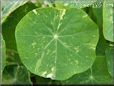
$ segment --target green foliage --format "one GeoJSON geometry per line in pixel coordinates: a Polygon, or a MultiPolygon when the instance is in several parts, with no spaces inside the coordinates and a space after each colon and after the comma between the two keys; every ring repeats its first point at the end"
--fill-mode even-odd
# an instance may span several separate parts
{"type": "Polygon", "coordinates": [[[3,73],[3,76],[2,81],[3,79],[2,84],[8,84],[6,85],[11,84],[32,84],[32,82],[30,80],[30,74],[25,67],[16,65],[10,65],[6,66],[3,73]]]}
{"type": "Polygon", "coordinates": [[[4,41],[2,36],[1,35],[0,33],[0,40],[1,38],[0,43],[1,43],[0,46],[0,65],[3,65],[0,67],[0,71],[4,71],[3,70],[5,66],[6,53],[5,41],[4,41]],[[1,50],[2,50],[2,51],[1,52],[1,50]]]}
{"type": "Polygon", "coordinates": [[[112,77],[114,77],[114,69],[113,71],[114,65],[114,55],[113,57],[114,53],[114,45],[110,46],[106,49],[106,55],[107,59],[106,57],[107,61],[108,70],[112,77]]]}
{"type": "Polygon", "coordinates": [[[98,56],[97,55],[96,60],[91,68],[85,72],[78,74],[75,75],[69,79],[64,82],[63,84],[71,84],[69,85],[74,84],[112,84],[112,82],[113,82],[111,77],[108,72],[106,65],[106,58],[103,56],[98,56]]]}
{"type": "Polygon", "coordinates": [[[41,85],[65,85],[88,84],[92,85],[95,84],[114,84],[114,70],[113,72],[114,66],[114,31],[113,27],[114,15],[114,0],[2,0],[2,20],[1,18],[2,25],[2,34],[0,31],[0,66],[1,64],[0,71],[0,84],[5,85],[32,85],[36,84],[41,85]]]}
{"type": "Polygon", "coordinates": [[[106,1],[104,2],[103,11],[103,21],[104,19],[103,24],[103,30],[104,36],[106,39],[107,40],[113,42],[114,42],[114,11],[113,13],[114,9],[114,4],[112,3],[108,3],[111,5],[107,5],[107,3],[106,2],[108,1],[106,1]]]}
{"type": "Polygon", "coordinates": [[[1,82],[2,78],[2,73],[4,69],[6,60],[6,53],[5,40],[4,42],[1,32],[0,35],[0,40],[1,38],[0,43],[0,66],[1,64],[0,69],[0,83],[2,83],[2,80],[1,82]]]}
{"type": "Polygon", "coordinates": [[[91,5],[97,1],[98,0],[87,0],[89,1],[83,0],[55,0],[55,4],[58,6],[61,6],[73,8],[82,8],[91,6],[91,5]]]}
{"type": "Polygon", "coordinates": [[[11,13],[19,7],[23,5],[29,1],[27,0],[3,0],[2,3],[3,3],[2,8],[3,9],[2,12],[2,22],[4,22],[11,13]]]}

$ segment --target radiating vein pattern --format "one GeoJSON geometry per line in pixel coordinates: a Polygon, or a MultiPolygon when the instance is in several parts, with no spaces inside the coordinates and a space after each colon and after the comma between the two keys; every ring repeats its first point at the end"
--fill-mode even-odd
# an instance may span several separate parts
{"type": "Polygon", "coordinates": [[[91,21],[90,20],[86,13],[81,10],[77,9],[63,9],[47,8],[43,8],[41,9],[35,9],[27,14],[19,23],[17,26],[15,35],[19,54],[21,59],[23,63],[31,72],[35,74],[46,78],[50,78],[56,80],[63,80],[67,79],[73,75],[85,71],[90,68],[94,61],[96,56],[95,55],[95,50],[98,40],[98,29],[95,23],[91,21]],[[79,14],[81,15],[76,15],[79,14]]]}

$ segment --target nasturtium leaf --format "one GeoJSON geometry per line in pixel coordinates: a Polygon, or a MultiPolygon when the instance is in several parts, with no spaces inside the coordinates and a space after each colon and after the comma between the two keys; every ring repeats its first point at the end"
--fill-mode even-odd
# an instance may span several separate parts
{"type": "Polygon", "coordinates": [[[7,65],[4,70],[3,73],[2,84],[5,85],[13,85],[20,84],[18,85],[23,84],[21,85],[25,84],[28,85],[29,83],[29,85],[33,83],[31,82],[30,78],[30,74],[28,70],[23,66],[11,65],[7,65]]]}
{"type": "Polygon", "coordinates": [[[2,13],[2,24],[10,14],[19,7],[23,5],[29,1],[30,0],[2,0],[3,5],[2,6],[2,10],[3,8],[2,13]]]}
{"type": "Polygon", "coordinates": [[[84,84],[112,84],[113,83],[113,79],[108,72],[106,61],[106,57],[104,56],[97,56],[95,61],[92,67],[93,68],[91,68],[88,70],[82,73],[74,75],[74,76],[67,80],[62,82],[64,85],[69,85],[84,84]]]}
{"type": "Polygon", "coordinates": [[[114,42],[114,4],[112,3],[108,3],[108,1],[104,1],[103,8],[103,31],[105,39],[109,41],[114,42]]]}
{"type": "Polygon", "coordinates": [[[106,49],[106,58],[107,62],[108,70],[112,77],[114,77],[114,45],[109,47],[106,49]]]}
{"type": "Polygon", "coordinates": [[[21,59],[23,63],[31,72],[35,74],[46,78],[50,78],[56,80],[63,80],[67,79],[73,75],[87,70],[87,69],[91,67],[95,59],[96,55],[95,56],[95,51],[99,36],[98,29],[97,25],[92,21],[84,11],[77,9],[62,9],[46,8],[43,8],[39,9],[35,9],[27,14],[19,23],[16,28],[16,32],[15,37],[16,35],[17,48],[21,59]]]}
{"type": "Polygon", "coordinates": [[[88,7],[97,1],[98,0],[55,0],[56,7],[57,6],[61,6],[73,8],[81,8],[88,7]]]}

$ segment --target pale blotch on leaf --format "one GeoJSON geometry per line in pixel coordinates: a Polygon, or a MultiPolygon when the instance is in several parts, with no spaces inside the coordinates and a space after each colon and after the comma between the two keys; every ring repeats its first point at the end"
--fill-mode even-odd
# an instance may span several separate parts
{"type": "Polygon", "coordinates": [[[47,71],[44,71],[41,76],[44,76],[44,78],[47,73],[47,71]]]}
{"type": "Polygon", "coordinates": [[[39,35],[38,32],[35,32],[35,35],[39,35]]]}
{"type": "Polygon", "coordinates": [[[113,7],[113,4],[110,3],[109,6],[113,7]]]}
{"type": "Polygon", "coordinates": [[[47,37],[43,36],[43,40],[44,39],[47,37]]]}
{"type": "Polygon", "coordinates": [[[66,11],[66,9],[65,9],[61,11],[60,12],[60,20],[62,20],[64,15],[65,15],[66,11]]]}
{"type": "Polygon", "coordinates": [[[50,73],[45,77],[48,78],[54,79],[54,74],[53,73],[50,73]]]}
{"type": "Polygon", "coordinates": [[[34,8],[33,12],[36,16],[37,14],[37,12],[34,8]]]}
{"type": "Polygon", "coordinates": [[[90,44],[93,46],[89,47],[94,50],[96,49],[94,44],[90,44]]]}
{"type": "Polygon", "coordinates": [[[78,53],[79,51],[79,46],[78,46],[74,48],[75,52],[78,53]]]}
{"type": "Polygon", "coordinates": [[[34,49],[37,44],[36,42],[35,42],[34,43],[33,41],[32,46],[34,49]]]}
{"type": "Polygon", "coordinates": [[[96,49],[94,44],[89,43],[87,44],[90,48],[91,49],[95,50],[96,49]]]}
{"type": "Polygon", "coordinates": [[[39,53],[35,53],[35,56],[39,55],[37,54],[39,53]]]}
{"type": "Polygon", "coordinates": [[[89,15],[85,14],[87,15],[83,15],[82,18],[85,18],[89,15]]]}
{"type": "Polygon", "coordinates": [[[53,68],[52,66],[51,71],[48,75],[45,76],[48,78],[54,79],[55,78],[55,74],[56,70],[54,66],[53,68]]]}
{"type": "Polygon", "coordinates": [[[60,27],[62,23],[59,23],[57,29],[57,31],[60,27]]]}
{"type": "Polygon", "coordinates": [[[52,67],[51,70],[53,73],[55,71],[55,67],[52,67]]]}
{"type": "Polygon", "coordinates": [[[68,6],[70,4],[66,3],[65,2],[64,6],[68,6]]]}
{"type": "Polygon", "coordinates": [[[76,59],[75,62],[78,66],[79,62],[78,59],[77,61],[76,59]]]}
{"type": "Polygon", "coordinates": [[[47,56],[51,51],[48,49],[46,53],[47,56]]]}
{"type": "Polygon", "coordinates": [[[113,23],[113,16],[110,16],[109,20],[110,19],[109,21],[112,23],[113,23]]]}
{"type": "Polygon", "coordinates": [[[92,37],[96,37],[96,35],[92,35],[92,37]]]}
{"type": "Polygon", "coordinates": [[[113,44],[109,44],[109,46],[114,47],[114,45],[113,44]]]}
{"type": "Polygon", "coordinates": [[[92,80],[94,79],[94,78],[91,74],[89,78],[92,80]]]}

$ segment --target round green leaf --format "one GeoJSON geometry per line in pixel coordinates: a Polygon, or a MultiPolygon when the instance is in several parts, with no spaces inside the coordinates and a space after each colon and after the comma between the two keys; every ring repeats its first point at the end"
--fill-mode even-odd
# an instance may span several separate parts
{"type": "Polygon", "coordinates": [[[63,80],[67,79],[73,75],[87,70],[89,68],[90,68],[93,63],[95,59],[95,50],[98,40],[99,35],[98,34],[98,28],[96,24],[92,21],[84,11],[77,9],[60,9],[62,10],[51,8],[43,8],[41,9],[36,9],[28,13],[19,23],[16,28],[16,38],[18,51],[22,61],[25,66],[33,73],[40,76],[53,79],[59,80],[63,80]]]}
{"type": "Polygon", "coordinates": [[[103,11],[103,31],[105,39],[109,41],[114,42],[114,19],[113,16],[114,18],[114,14],[113,10],[114,12],[114,7],[113,3],[108,3],[108,1],[106,1],[104,2],[103,11]]]}
{"type": "Polygon", "coordinates": [[[106,56],[107,62],[108,70],[112,77],[113,76],[114,78],[114,45],[109,47],[106,49],[106,56]]]}

